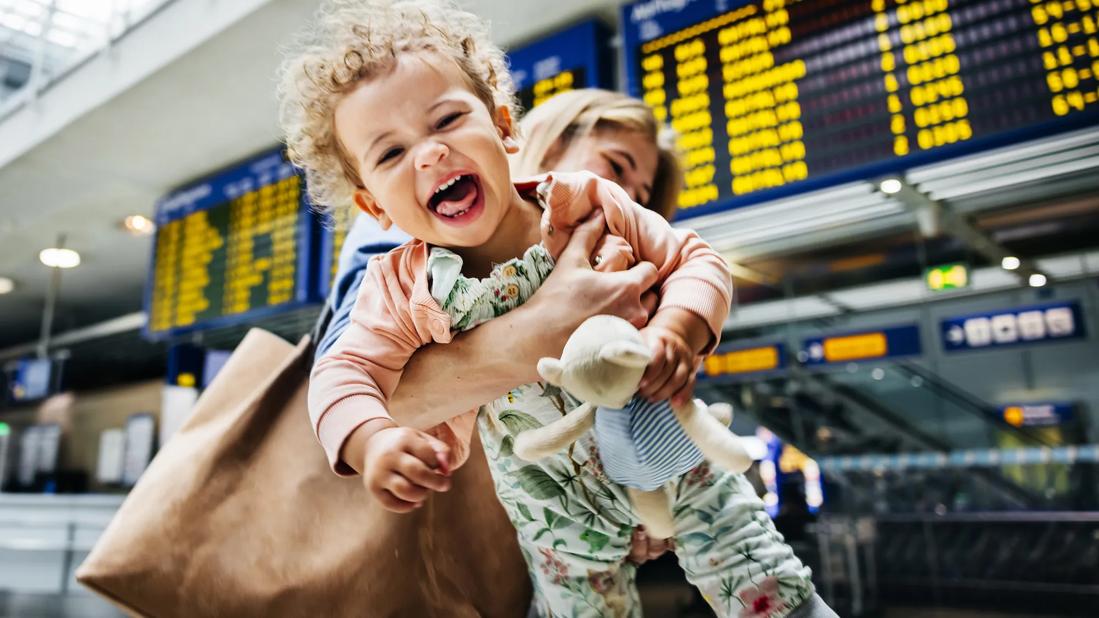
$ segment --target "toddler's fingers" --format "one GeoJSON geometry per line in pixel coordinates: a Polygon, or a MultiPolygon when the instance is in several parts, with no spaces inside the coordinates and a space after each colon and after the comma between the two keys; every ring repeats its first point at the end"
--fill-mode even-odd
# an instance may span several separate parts
{"type": "MultiPolygon", "coordinates": [[[[647,322],[655,312],[659,302],[659,297],[654,291],[647,291],[642,295],[640,300],[642,307],[646,314],[646,325],[647,322]]],[[[653,273],[656,272],[654,267],[653,273]]]]}
{"type": "Polygon", "coordinates": [[[690,401],[693,397],[694,391],[696,384],[697,376],[697,372],[691,372],[686,384],[673,394],[671,398],[671,402],[673,406],[678,407],[682,406],[690,401]]]}
{"type": "Polygon", "coordinates": [[[449,476],[450,472],[449,466],[450,454],[450,448],[447,444],[436,438],[427,434],[422,434],[431,446],[434,452],[434,463],[428,465],[445,475],[449,476]]]}
{"type": "Polygon", "coordinates": [[[374,495],[384,508],[390,511],[400,513],[407,513],[417,508],[417,504],[400,499],[387,490],[382,490],[374,495]]]}
{"type": "Polygon", "coordinates": [[[435,468],[440,464],[436,453],[441,450],[449,455],[449,448],[442,442],[426,433],[417,431],[409,436],[401,445],[403,450],[422,462],[429,468],[435,468]]]}
{"type": "Polygon", "coordinates": [[[586,266],[590,268],[590,258],[598,241],[602,236],[605,230],[605,216],[602,209],[597,209],[594,213],[576,227],[558,261],[559,264],[567,261],[577,266],[586,266]]]}
{"type": "Polygon", "coordinates": [[[410,503],[417,504],[423,501],[427,497],[429,490],[412,482],[400,474],[393,473],[386,483],[386,489],[394,496],[399,499],[410,503]]]}
{"type": "Polygon", "coordinates": [[[686,385],[692,376],[691,366],[686,363],[681,362],[673,364],[674,369],[668,379],[662,387],[655,392],[654,400],[661,401],[669,399],[686,385]]]}
{"type": "Polygon", "coordinates": [[[429,467],[420,460],[409,455],[404,455],[399,459],[395,468],[396,472],[415,485],[434,491],[440,492],[450,490],[451,481],[439,471],[429,467]]]}
{"type": "Polygon", "coordinates": [[[657,395],[672,376],[675,371],[677,364],[674,358],[673,352],[670,347],[664,346],[662,350],[658,350],[654,356],[653,360],[647,368],[642,380],[639,390],[642,395],[651,401],[658,401],[662,400],[657,395]]]}

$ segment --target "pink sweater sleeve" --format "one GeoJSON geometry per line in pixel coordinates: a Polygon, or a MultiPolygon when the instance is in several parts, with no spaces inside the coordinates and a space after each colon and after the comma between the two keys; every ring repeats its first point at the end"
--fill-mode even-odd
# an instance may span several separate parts
{"type": "Polygon", "coordinates": [[[390,261],[376,258],[369,263],[347,328],[327,354],[318,359],[312,371],[308,394],[308,407],[314,430],[335,472],[345,475],[354,474],[352,469],[339,460],[340,449],[352,432],[361,425],[376,418],[391,418],[387,408],[387,401],[395,389],[408,359],[423,343],[408,309],[410,286],[402,285],[390,261]]]}
{"type": "Polygon", "coordinates": [[[546,194],[552,213],[543,223],[543,236],[553,235],[546,227],[557,222],[562,225],[573,225],[597,207],[601,207],[605,214],[609,233],[622,237],[634,250],[638,260],[650,262],[658,269],[660,284],[660,301],[657,311],[673,307],[688,310],[702,318],[710,327],[712,335],[711,347],[704,354],[710,353],[719,341],[723,323],[727,319],[732,297],[732,277],[726,260],[693,231],[672,227],[663,217],[636,204],[620,186],[588,172],[555,174],[546,194]]]}

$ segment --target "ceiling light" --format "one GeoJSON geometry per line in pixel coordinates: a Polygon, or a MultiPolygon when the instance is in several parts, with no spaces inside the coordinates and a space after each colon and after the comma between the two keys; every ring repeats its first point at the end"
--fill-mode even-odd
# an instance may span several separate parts
{"type": "Polygon", "coordinates": [[[1029,280],[1029,285],[1032,287],[1040,287],[1044,286],[1047,282],[1047,277],[1043,274],[1039,273],[1035,273],[1030,275],[1029,280]]]}
{"type": "Polygon", "coordinates": [[[896,178],[888,178],[880,182],[879,187],[881,192],[888,195],[892,195],[900,192],[903,187],[902,182],[896,178]]]}
{"type": "Polygon", "coordinates": [[[41,251],[39,255],[40,260],[45,266],[66,269],[78,266],[81,262],[80,254],[73,250],[61,248],[48,248],[41,251]]]}
{"type": "Polygon", "coordinates": [[[122,224],[123,228],[130,233],[137,236],[143,236],[152,234],[155,230],[155,224],[149,219],[141,215],[132,215],[126,217],[122,224]]]}
{"type": "Polygon", "coordinates": [[[1006,270],[1012,271],[1018,269],[1021,264],[1021,260],[1014,256],[1007,256],[1002,259],[1001,264],[1002,268],[1006,270]]]}
{"type": "Polygon", "coordinates": [[[0,277],[0,295],[8,294],[13,291],[15,287],[15,283],[12,279],[4,277],[0,277]]]}

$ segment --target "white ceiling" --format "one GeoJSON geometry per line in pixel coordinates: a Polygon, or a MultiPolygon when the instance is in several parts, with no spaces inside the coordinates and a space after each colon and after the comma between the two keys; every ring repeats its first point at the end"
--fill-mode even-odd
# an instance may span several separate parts
{"type": "MultiPolygon", "coordinates": [[[[279,44],[308,20],[317,3],[311,0],[175,0],[103,53],[92,58],[29,105],[0,122],[0,275],[16,280],[17,291],[0,297],[0,346],[36,338],[49,271],[36,260],[40,249],[53,245],[58,233],[67,233],[66,245],[79,251],[85,260],[79,268],[64,273],[58,330],[92,322],[139,309],[151,244],[150,239],[129,237],[118,225],[127,214],[150,214],[156,199],[175,187],[278,142],[273,91],[279,44]]],[[[552,3],[478,0],[466,4],[491,20],[500,43],[506,45],[529,39],[596,11],[613,16],[615,1],[558,0],[552,3]]]]}

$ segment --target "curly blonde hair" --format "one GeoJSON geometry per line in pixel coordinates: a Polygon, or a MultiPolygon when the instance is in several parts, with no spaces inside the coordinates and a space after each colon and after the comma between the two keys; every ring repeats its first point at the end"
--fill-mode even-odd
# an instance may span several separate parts
{"type": "Polygon", "coordinates": [[[621,93],[602,89],[579,89],[558,94],[527,113],[519,122],[519,129],[527,138],[519,152],[512,159],[512,171],[517,177],[533,175],[550,170],[575,141],[593,132],[604,130],[621,130],[637,132],[651,140],[658,152],[658,160],[651,197],[645,206],[670,220],[676,212],[678,196],[683,184],[683,174],[674,142],[674,134],[656,120],[651,109],[643,101],[621,93]]]}
{"type": "Polygon", "coordinates": [[[469,82],[472,92],[487,106],[493,117],[502,106],[514,117],[515,106],[514,89],[503,51],[490,41],[487,23],[448,0],[326,0],[316,14],[315,23],[287,48],[278,76],[279,117],[291,161],[305,170],[309,193],[314,205],[325,210],[351,205],[356,189],[364,188],[357,171],[334,132],[334,110],[339,101],[362,81],[392,69],[401,53],[432,52],[454,60],[469,82]]]}

